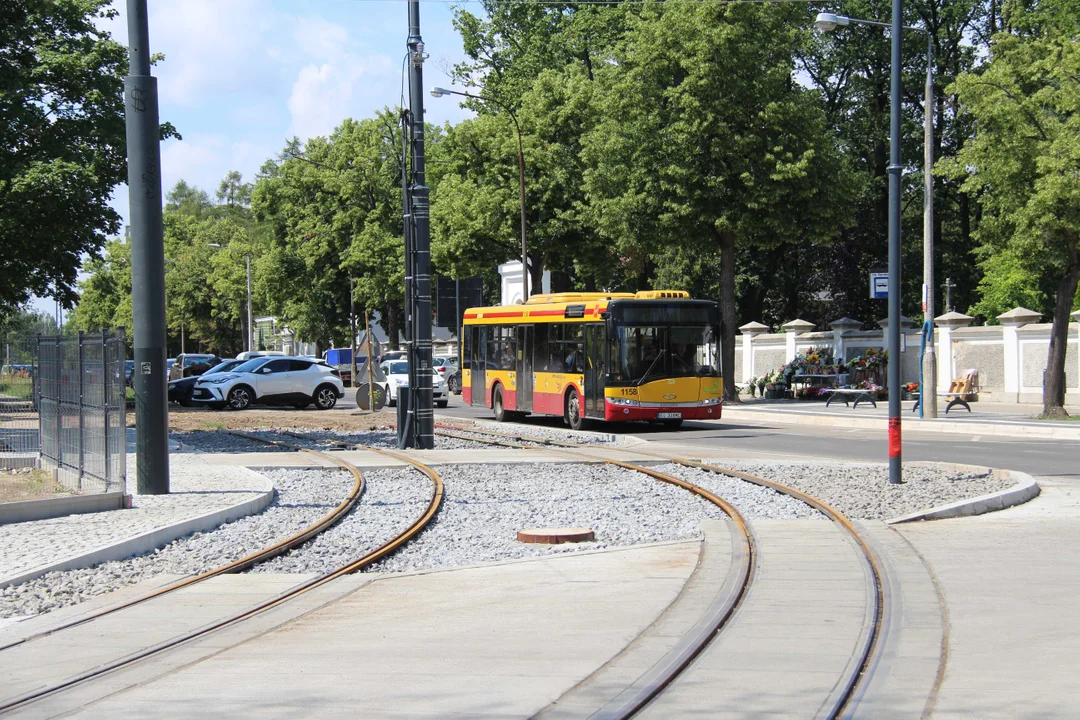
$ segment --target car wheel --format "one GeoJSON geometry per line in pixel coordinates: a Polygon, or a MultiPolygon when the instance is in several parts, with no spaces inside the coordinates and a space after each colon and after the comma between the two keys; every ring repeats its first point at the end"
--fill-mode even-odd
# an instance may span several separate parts
{"type": "Polygon", "coordinates": [[[323,385],[316,389],[314,396],[314,402],[318,410],[327,410],[331,409],[336,405],[337,399],[336,389],[329,385],[323,385]]]}
{"type": "Polygon", "coordinates": [[[251,392],[247,387],[241,386],[237,386],[230,390],[227,397],[227,402],[229,407],[234,410],[243,410],[249,407],[252,401],[252,396],[251,392]]]}
{"type": "Polygon", "coordinates": [[[185,398],[178,401],[178,403],[183,407],[191,407],[194,405],[193,404],[189,399],[185,398]]]}
{"type": "Polygon", "coordinates": [[[493,392],[493,402],[492,402],[495,420],[498,422],[504,422],[508,420],[508,414],[504,407],[501,387],[497,386],[496,387],[493,392]]]}
{"type": "Polygon", "coordinates": [[[569,427],[574,430],[582,430],[586,428],[588,423],[581,413],[581,407],[580,398],[576,389],[572,389],[568,392],[564,414],[564,420],[569,427]]]}
{"type": "Polygon", "coordinates": [[[448,380],[448,387],[449,391],[456,394],[456,393],[460,392],[460,388],[458,387],[458,383],[455,377],[451,376],[448,380]]]}
{"type": "Polygon", "coordinates": [[[438,401],[435,403],[437,407],[442,408],[446,408],[448,405],[448,401],[438,401]]]}

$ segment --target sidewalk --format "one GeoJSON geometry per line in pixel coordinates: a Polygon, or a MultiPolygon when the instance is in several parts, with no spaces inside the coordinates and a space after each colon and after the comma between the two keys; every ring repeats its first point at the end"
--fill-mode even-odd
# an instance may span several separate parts
{"type": "MultiPolygon", "coordinates": [[[[994,403],[979,401],[971,403],[971,413],[960,407],[954,407],[946,416],[943,404],[939,404],[939,417],[935,419],[920,419],[917,411],[913,412],[914,402],[906,401],[902,403],[902,426],[909,432],[977,434],[1028,438],[1080,440],[1080,421],[1050,421],[1034,419],[1042,410],[1042,405],[994,403]]],[[[808,424],[826,427],[881,429],[888,418],[888,404],[886,400],[878,400],[876,408],[864,402],[855,407],[835,401],[826,408],[825,401],[774,400],[744,399],[742,403],[724,405],[722,420],[751,421],[764,421],[785,424],[808,424]]]]}

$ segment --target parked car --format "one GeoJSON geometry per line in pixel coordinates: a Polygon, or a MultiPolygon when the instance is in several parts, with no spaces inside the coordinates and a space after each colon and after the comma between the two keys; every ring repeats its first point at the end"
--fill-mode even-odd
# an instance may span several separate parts
{"type": "Polygon", "coordinates": [[[435,357],[433,360],[433,367],[439,374],[439,375],[445,379],[457,368],[456,358],[446,357],[435,357]]]}
{"type": "Polygon", "coordinates": [[[450,371],[446,379],[447,385],[450,392],[454,394],[461,394],[462,390],[462,374],[461,369],[455,367],[451,373],[450,371]]]}
{"type": "MultiPolygon", "coordinates": [[[[386,391],[387,405],[392,406],[396,405],[399,389],[408,387],[408,363],[403,360],[394,360],[396,361],[385,362],[380,366],[386,378],[386,391]]],[[[437,407],[444,408],[448,406],[449,392],[446,382],[433,367],[432,374],[433,402],[437,407]]]]}
{"type": "Polygon", "coordinates": [[[193,403],[219,408],[245,409],[254,404],[289,405],[302,409],[314,403],[319,410],[327,410],[334,407],[338,399],[345,396],[341,379],[329,367],[310,358],[287,356],[273,356],[249,360],[227,372],[198,377],[191,398],[193,403]]]}
{"type": "Polygon", "coordinates": [[[241,360],[228,360],[219,363],[200,375],[193,375],[168,381],[168,401],[176,402],[183,406],[188,407],[192,405],[192,396],[196,382],[201,377],[232,371],[245,362],[241,360]]]}
{"type": "Polygon", "coordinates": [[[197,354],[187,353],[178,356],[175,363],[170,367],[168,377],[169,381],[183,378],[201,375],[222,361],[213,354],[197,354]]]}
{"type": "Polygon", "coordinates": [[[281,351],[272,351],[269,350],[265,351],[246,351],[239,353],[236,357],[236,359],[243,360],[248,360],[257,358],[274,356],[279,357],[285,356],[285,353],[281,351]]]}
{"type": "Polygon", "coordinates": [[[398,350],[396,351],[389,351],[385,352],[379,361],[383,363],[396,360],[407,360],[407,352],[402,350],[398,350]]]}

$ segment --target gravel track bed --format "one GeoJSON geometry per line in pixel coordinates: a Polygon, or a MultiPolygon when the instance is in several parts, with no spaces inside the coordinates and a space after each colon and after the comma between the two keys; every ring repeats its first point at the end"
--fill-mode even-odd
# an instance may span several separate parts
{"type": "MultiPolygon", "coordinates": [[[[397,450],[398,446],[396,429],[388,428],[374,431],[329,431],[320,429],[306,430],[302,432],[331,440],[343,441],[375,448],[397,450]]],[[[435,449],[440,450],[465,449],[483,450],[495,447],[490,444],[436,435],[435,440],[435,449]]]]}
{"type": "Polygon", "coordinates": [[[712,492],[733,505],[747,520],[766,519],[801,519],[827,520],[826,516],[800,500],[773,490],[744,481],[720,475],[711,471],[674,464],[667,464],[650,468],[693,483],[712,492]]]}
{"type": "Polygon", "coordinates": [[[657,481],[641,473],[605,465],[527,465],[459,465],[438,467],[447,488],[442,508],[431,525],[415,540],[399,552],[368,569],[374,572],[395,572],[460,566],[642,543],[698,537],[701,517],[725,518],[720,509],[684,489],[657,481]],[[548,545],[524,544],[515,540],[518,530],[540,527],[588,527],[595,531],[595,542],[548,545]]]}
{"type": "MultiPolygon", "coordinates": [[[[217,453],[278,452],[293,452],[288,448],[272,445],[222,432],[210,431],[192,431],[188,432],[175,432],[171,434],[172,438],[182,443],[184,447],[204,452],[217,453]]],[[[294,439],[274,433],[260,433],[253,431],[244,431],[253,434],[258,434],[272,439],[293,442],[294,439]]]]}
{"type": "Polygon", "coordinates": [[[955,501],[972,498],[1001,490],[1013,485],[1013,481],[994,477],[987,473],[947,470],[924,464],[909,462],[904,465],[904,483],[891,486],[888,481],[888,466],[884,464],[866,464],[752,463],[727,460],[705,461],[784,484],[818,498],[853,519],[885,520],[955,501]]]}
{"type": "Polygon", "coordinates": [[[153,552],[120,561],[112,561],[90,568],[50,573],[25,583],[0,589],[0,617],[30,615],[76,604],[86,599],[130,585],[162,573],[186,575],[200,573],[239,558],[270,545],[304,528],[325,515],[341,502],[353,485],[354,479],[350,473],[339,471],[280,470],[265,472],[276,488],[275,498],[263,512],[236,520],[211,531],[197,533],[177,540],[153,552]]]}
{"type": "Polygon", "coordinates": [[[394,470],[365,471],[366,488],[360,502],[343,520],[308,543],[268,562],[255,566],[249,572],[284,573],[327,573],[351,561],[359,558],[395,537],[421,516],[431,500],[434,489],[431,480],[413,469],[394,470]]]}
{"type": "Polygon", "coordinates": [[[482,421],[476,423],[476,427],[481,430],[505,433],[519,433],[524,436],[531,436],[539,439],[582,444],[614,445],[618,446],[631,444],[629,440],[617,434],[600,432],[578,432],[536,425],[508,425],[495,422],[482,421]]]}

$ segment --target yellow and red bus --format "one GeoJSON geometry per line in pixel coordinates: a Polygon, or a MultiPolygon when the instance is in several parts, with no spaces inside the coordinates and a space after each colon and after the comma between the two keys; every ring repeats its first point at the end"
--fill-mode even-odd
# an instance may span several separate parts
{"type": "Polygon", "coordinates": [[[464,403],[492,408],[497,421],[513,420],[528,413],[561,416],[572,429],[580,429],[592,420],[620,421],[629,420],[657,421],[676,429],[684,419],[715,419],[720,417],[723,383],[719,359],[719,311],[716,302],[692,299],[685,291],[659,290],[633,293],[566,293],[532,296],[527,303],[509,306],[469,308],[464,314],[462,337],[462,391],[464,403]]]}

